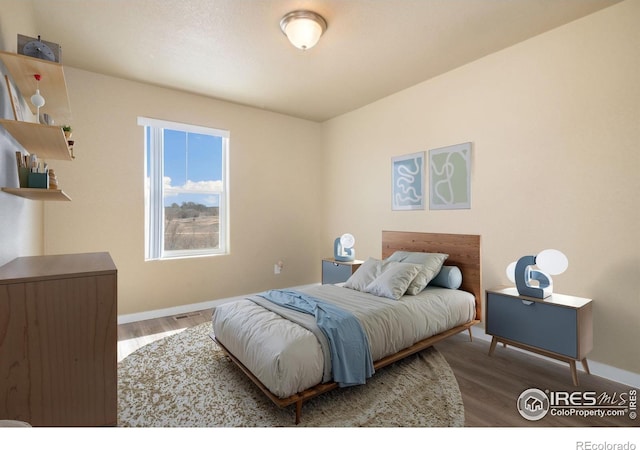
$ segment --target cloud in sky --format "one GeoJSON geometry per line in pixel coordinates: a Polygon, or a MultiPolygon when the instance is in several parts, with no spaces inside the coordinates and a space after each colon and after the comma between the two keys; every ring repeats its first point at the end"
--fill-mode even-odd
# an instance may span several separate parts
{"type": "MultiPolygon", "coordinates": [[[[195,182],[189,181],[181,186],[172,186],[170,177],[163,177],[164,201],[165,206],[170,206],[173,202],[181,203],[191,201],[209,206],[219,206],[221,201],[222,183],[220,180],[214,181],[207,181],[195,182]]],[[[146,176],[145,202],[147,202],[150,189],[150,179],[146,176]]]]}
{"type": "Polygon", "coordinates": [[[183,186],[172,186],[170,177],[164,177],[163,180],[165,196],[172,196],[180,194],[201,194],[222,192],[222,181],[218,180],[212,181],[201,181],[195,182],[188,180],[183,186]]]}

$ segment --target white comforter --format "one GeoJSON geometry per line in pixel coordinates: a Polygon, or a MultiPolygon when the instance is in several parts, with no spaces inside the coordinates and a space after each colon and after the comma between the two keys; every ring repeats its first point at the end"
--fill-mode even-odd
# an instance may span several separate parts
{"type": "MultiPolygon", "coordinates": [[[[312,332],[247,299],[215,307],[212,318],[214,336],[235,356],[276,396],[285,398],[322,382],[325,371],[325,362],[320,344],[312,332]]],[[[408,347],[421,340],[470,321],[475,317],[475,303],[473,295],[464,291],[433,287],[429,287],[416,296],[407,295],[396,301],[334,285],[319,285],[300,289],[307,294],[333,303],[352,312],[360,320],[369,340],[373,360],[376,361],[408,347]]]]}

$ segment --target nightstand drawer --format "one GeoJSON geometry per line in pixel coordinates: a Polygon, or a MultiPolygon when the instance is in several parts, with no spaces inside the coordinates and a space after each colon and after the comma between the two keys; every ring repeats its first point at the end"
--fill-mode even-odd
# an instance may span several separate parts
{"type": "Polygon", "coordinates": [[[345,282],[360,265],[360,262],[338,262],[330,260],[322,260],[322,284],[333,284],[345,282]]]}
{"type": "Polygon", "coordinates": [[[487,292],[486,333],[574,358],[578,358],[578,346],[577,313],[576,309],[535,301],[529,302],[513,297],[487,292]]]}

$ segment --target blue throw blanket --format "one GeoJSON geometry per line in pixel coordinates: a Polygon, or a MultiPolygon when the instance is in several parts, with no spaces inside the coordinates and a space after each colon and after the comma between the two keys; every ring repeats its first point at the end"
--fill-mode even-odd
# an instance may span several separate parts
{"type": "Polygon", "coordinates": [[[297,291],[289,290],[270,290],[258,295],[278,305],[315,316],[316,322],[327,338],[330,348],[333,378],[341,387],[362,384],[374,374],[374,369],[368,339],[366,334],[357,318],[350,312],[316,298],[297,291]]]}

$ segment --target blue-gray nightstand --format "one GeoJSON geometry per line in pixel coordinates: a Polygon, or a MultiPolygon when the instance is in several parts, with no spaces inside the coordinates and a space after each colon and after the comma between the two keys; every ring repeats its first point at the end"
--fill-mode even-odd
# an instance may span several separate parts
{"type": "Polygon", "coordinates": [[[583,298],[559,294],[554,294],[544,299],[520,296],[516,288],[498,288],[486,290],[486,333],[493,336],[488,355],[492,355],[498,342],[530,351],[569,363],[573,384],[579,386],[575,362],[580,360],[586,373],[590,373],[586,356],[593,348],[592,315],[592,300],[583,298]]]}
{"type": "Polygon", "coordinates": [[[336,260],[332,258],[327,258],[322,260],[322,284],[333,284],[345,282],[360,266],[364,262],[359,260],[345,262],[336,260]]]}

